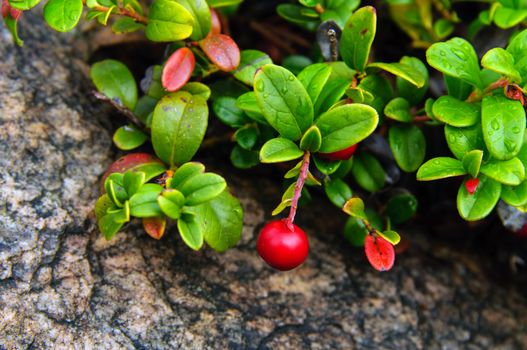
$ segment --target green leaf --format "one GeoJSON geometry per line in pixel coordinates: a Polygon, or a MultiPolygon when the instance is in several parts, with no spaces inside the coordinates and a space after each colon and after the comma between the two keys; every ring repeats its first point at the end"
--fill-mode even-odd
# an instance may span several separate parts
{"type": "Polygon", "coordinates": [[[146,181],[146,177],[145,173],[141,172],[131,171],[127,171],[123,176],[123,180],[122,184],[129,198],[139,191],[142,186],[146,181]]]}
{"type": "Polygon", "coordinates": [[[397,124],[389,128],[389,143],[395,159],[400,168],[404,171],[409,172],[413,172],[418,169],[424,160],[426,152],[426,141],[421,129],[413,124],[397,124]]]}
{"type": "Polygon", "coordinates": [[[184,195],[180,191],[173,189],[166,189],[161,195],[157,197],[157,202],[159,206],[163,213],[172,219],[176,220],[180,218],[181,213],[181,209],[184,205],[185,199],[184,195]]]}
{"type": "Polygon", "coordinates": [[[290,71],[294,74],[296,75],[300,73],[304,68],[313,63],[311,59],[305,56],[301,55],[292,55],[285,57],[282,61],[282,66],[290,71]]]}
{"type": "Polygon", "coordinates": [[[337,178],[327,182],[324,184],[324,188],[325,192],[329,199],[333,204],[339,208],[342,208],[347,201],[352,198],[352,191],[350,187],[342,180],[337,178]]]}
{"type": "Polygon", "coordinates": [[[135,108],[137,101],[137,86],[134,77],[128,68],[122,63],[115,60],[109,59],[95,63],[91,68],[90,75],[92,80],[99,91],[109,98],[133,111],[135,108]]]}
{"type": "Polygon", "coordinates": [[[445,42],[437,43],[430,46],[426,53],[427,60],[430,65],[441,72],[447,75],[458,78],[472,85],[481,89],[483,88],[480,76],[480,68],[476,52],[470,43],[464,39],[460,38],[454,38],[445,42]]]}
{"type": "Polygon", "coordinates": [[[468,173],[474,178],[478,176],[483,159],[483,151],[479,150],[474,150],[467,152],[463,158],[462,161],[463,166],[467,172],[468,173]]]}
{"type": "Polygon", "coordinates": [[[251,150],[246,150],[242,148],[237,144],[232,150],[230,155],[230,159],[233,165],[238,168],[243,169],[248,169],[255,166],[259,164],[259,152],[251,150]]]}
{"type": "Polygon", "coordinates": [[[116,209],[108,210],[107,213],[98,220],[98,225],[99,229],[103,234],[107,240],[112,239],[115,235],[130,218],[130,208],[127,201],[125,207],[121,209],[116,209]]]}
{"type": "Polygon", "coordinates": [[[20,10],[28,10],[34,7],[42,1],[40,0],[9,0],[9,5],[14,8],[20,10]]]}
{"type": "Polygon", "coordinates": [[[465,127],[475,125],[480,119],[480,106],[462,101],[450,96],[442,96],[434,102],[432,110],[434,118],[446,124],[456,127],[465,127]]]}
{"type": "Polygon", "coordinates": [[[368,65],[368,70],[373,70],[380,69],[388,72],[393,74],[397,77],[404,79],[418,88],[425,86],[426,82],[426,78],[421,72],[417,70],[412,66],[408,64],[402,63],[391,63],[375,62],[368,65]]]}
{"type": "Polygon", "coordinates": [[[277,13],[282,17],[290,22],[298,24],[303,25],[311,23],[316,23],[316,19],[310,17],[303,14],[303,7],[293,4],[279,4],[276,8],[277,13]]]}
{"type": "Polygon", "coordinates": [[[192,95],[196,95],[200,96],[206,100],[210,99],[211,93],[211,89],[206,85],[202,83],[198,82],[189,82],[179,89],[179,91],[186,91],[192,94],[192,95]]]}
{"type": "Polygon", "coordinates": [[[308,129],[303,136],[300,142],[300,149],[305,150],[312,152],[316,152],[321,148],[322,138],[321,133],[317,126],[314,125],[308,129]]]}
{"type": "Polygon", "coordinates": [[[378,113],[382,114],[385,106],[390,100],[393,96],[393,91],[390,82],[385,78],[378,75],[368,75],[361,81],[358,87],[363,89],[367,91],[374,96],[374,100],[371,102],[364,102],[374,108],[375,108],[378,113]]]}
{"type": "Polygon", "coordinates": [[[222,96],[214,99],[212,106],[215,115],[225,124],[233,128],[238,128],[245,125],[248,121],[244,114],[244,111],[237,107],[236,102],[237,101],[234,97],[226,96],[222,96]]]}
{"type": "Polygon", "coordinates": [[[195,208],[196,220],[200,223],[205,241],[210,247],[219,252],[222,252],[236,245],[241,237],[243,226],[243,210],[238,200],[225,189],[220,195],[209,202],[195,208]]]}
{"type": "Polygon", "coordinates": [[[183,6],[193,17],[193,24],[192,33],[190,39],[197,41],[202,39],[206,37],[209,32],[211,28],[211,15],[209,7],[206,1],[184,0],[177,0],[177,2],[183,6]]]}
{"type": "Polygon", "coordinates": [[[483,138],[482,128],[480,123],[479,123],[472,126],[463,128],[459,128],[446,125],[445,128],[445,136],[449,148],[456,158],[462,159],[466,153],[476,149],[486,150],[486,147],[483,138]]]}
{"type": "Polygon", "coordinates": [[[401,64],[412,67],[416,71],[425,78],[425,84],[419,88],[414,85],[407,80],[400,77],[396,77],[396,82],[397,90],[400,96],[406,99],[411,105],[415,105],[422,101],[424,96],[428,90],[429,84],[429,75],[428,70],[424,63],[420,60],[414,57],[404,56],[400,61],[401,64]]]}
{"type": "Polygon", "coordinates": [[[353,166],[351,170],[354,179],[361,187],[370,192],[375,192],[384,187],[386,176],[384,170],[378,160],[370,154],[363,152],[354,155],[353,166]]]}
{"type": "Polygon", "coordinates": [[[503,7],[499,7],[495,9],[494,17],[494,21],[497,26],[502,29],[506,29],[511,28],[519,24],[527,18],[527,9],[518,9],[503,7]]]}
{"type": "Polygon", "coordinates": [[[483,174],[492,179],[503,184],[515,186],[520,184],[524,180],[525,176],[525,170],[523,165],[521,161],[517,158],[513,158],[505,161],[490,161],[482,165],[480,170],[483,174]]]}
{"type": "Polygon", "coordinates": [[[303,133],[311,126],[313,119],[313,106],[310,98],[305,89],[298,79],[289,71],[284,68],[270,64],[264,66],[256,73],[255,80],[255,96],[262,112],[269,124],[279,132],[281,136],[295,141],[300,139],[303,133]]]}
{"type": "Polygon", "coordinates": [[[385,230],[387,231],[377,231],[377,233],[393,245],[397,245],[400,241],[400,237],[398,233],[394,231],[390,230],[385,230]]]}
{"type": "Polygon", "coordinates": [[[200,174],[204,173],[205,167],[202,163],[194,162],[189,162],[182,165],[175,171],[171,180],[168,187],[173,188],[177,188],[183,185],[187,181],[192,178],[200,174]]]}
{"type": "Polygon", "coordinates": [[[515,157],[519,152],[522,145],[526,124],[525,110],[519,101],[510,100],[502,96],[487,96],[483,98],[482,109],[482,128],[485,143],[492,156],[500,160],[506,160],[515,157]]]}
{"type": "Polygon", "coordinates": [[[520,32],[520,33],[513,37],[506,49],[514,58],[515,62],[517,63],[521,61],[525,58],[525,53],[527,49],[527,28],[520,32]]]}
{"type": "Polygon", "coordinates": [[[132,125],[128,125],[119,128],[115,133],[113,137],[113,141],[118,148],[122,150],[131,150],[136,148],[142,145],[148,139],[147,135],[142,132],[132,125]]]}
{"type": "Polygon", "coordinates": [[[353,197],[346,201],[343,206],[342,209],[345,213],[351,216],[366,220],[367,220],[367,217],[364,211],[364,203],[361,198],[357,197],[353,197]]]}
{"type": "Polygon", "coordinates": [[[202,247],[204,242],[203,233],[203,229],[196,217],[193,215],[184,215],[177,221],[177,225],[180,235],[187,246],[194,250],[198,250],[202,247]]]}
{"type": "Polygon", "coordinates": [[[368,231],[364,224],[363,220],[355,217],[349,217],[344,228],[344,238],[352,245],[356,247],[360,247],[364,246],[365,237],[368,235],[368,231]]]}
{"type": "Polygon", "coordinates": [[[232,6],[240,4],[244,0],[207,0],[207,2],[211,7],[216,8],[230,6],[232,6]]]}
{"type": "Polygon", "coordinates": [[[366,6],[361,8],[352,14],[347,21],[344,27],[340,41],[340,53],[343,59],[349,67],[362,72],[365,68],[368,61],[370,51],[375,35],[377,18],[375,8],[370,6],[366,6]]]}
{"type": "Polygon", "coordinates": [[[469,96],[473,89],[472,85],[462,80],[448,75],[444,75],[443,77],[449,95],[460,100],[465,100],[469,96]]]}
{"type": "Polygon", "coordinates": [[[279,137],[270,140],[265,143],[262,147],[260,154],[260,159],[262,163],[270,163],[283,162],[293,160],[302,157],[304,153],[295,143],[285,138],[279,137]]]}
{"type": "Polygon", "coordinates": [[[353,158],[349,158],[351,159],[347,161],[332,161],[328,160],[318,157],[314,157],[314,162],[316,166],[319,171],[326,175],[330,175],[334,173],[339,169],[340,169],[341,164],[344,162],[352,161],[353,158]]]}
{"type": "Polygon", "coordinates": [[[502,186],[501,199],[505,201],[508,204],[514,206],[523,206],[527,204],[527,180],[516,186],[510,186],[504,185],[502,186]]]}
{"type": "Polygon", "coordinates": [[[257,70],[263,66],[267,64],[273,64],[272,59],[265,53],[261,51],[255,50],[242,50],[240,57],[240,63],[237,69],[233,72],[233,76],[240,81],[250,86],[253,86],[254,78],[257,70]]]}
{"type": "Polygon", "coordinates": [[[129,17],[122,17],[115,20],[111,27],[113,32],[117,34],[129,33],[145,28],[145,25],[141,23],[136,22],[135,20],[129,17]]]}
{"type": "Polygon", "coordinates": [[[451,158],[447,157],[438,157],[430,160],[424,163],[419,169],[416,176],[418,181],[428,181],[450,177],[465,175],[466,171],[463,166],[462,162],[456,159],[451,158]]]}
{"type": "Polygon", "coordinates": [[[512,54],[501,48],[493,48],[486,53],[483,57],[481,61],[481,65],[485,68],[493,71],[508,78],[513,82],[521,82],[522,78],[519,71],[515,69],[515,60],[512,54]]]}
{"type": "Polygon", "coordinates": [[[22,47],[24,42],[21,39],[18,34],[18,20],[13,19],[10,15],[3,19],[5,25],[11,34],[16,44],[20,47],[22,47]]]}
{"type": "Polygon", "coordinates": [[[242,95],[237,98],[236,103],[236,107],[242,110],[252,119],[263,125],[268,125],[267,121],[263,115],[256,99],[255,93],[251,91],[242,95]]]}
{"type": "Polygon", "coordinates": [[[324,63],[317,63],[308,66],[301,71],[298,76],[299,81],[302,83],[311,99],[314,104],[323,89],[331,74],[332,70],[331,66],[324,63]]]}
{"type": "Polygon", "coordinates": [[[163,189],[160,185],[154,184],[146,184],[141,187],[139,191],[132,196],[129,201],[130,205],[131,214],[132,216],[144,218],[145,217],[155,217],[162,216],[162,212],[157,203],[157,198],[163,189]]]}
{"type": "Polygon", "coordinates": [[[164,161],[172,166],[182,164],[191,160],[194,155],[197,151],[204,137],[208,121],[208,109],[206,101],[200,96],[194,96],[184,91],[180,91],[163,97],[157,105],[154,111],[151,128],[151,132],[152,144],[157,156],[164,161]]]}
{"type": "Polygon", "coordinates": [[[193,15],[180,4],[173,0],[154,0],[150,7],[148,22],[146,30],[146,35],[149,40],[157,42],[169,42],[182,40],[188,38],[192,34],[194,23],[193,15]]]}
{"type": "Polygon", "coordinates": [[[418,202],[416,197],[409,193],[403,193],[392,196],[388,201],[386,208],[386,214],[390,220],[393,225],[397,225],[403,223],[412,218],[415,214],[417,210],[418,202]]]}
{"type": "Polygon", "coordinates": [[[438,38],[442,39],[447,37],[452,33],[455,28],[454,23],[446,19],[443,18],[436,21],[433,26],[434,32],[438,38]]]}
{"type": "Polygon", "coordinates": [[[110,199],[119,207],[123,207],[123,202],[127,200],[129,197],[123,185],[123,174],[114,173],[107,177],[104,183],[104,188],[110,199]]]}
{"type": "Polygon", "coordinates": [[[328,111],[338,101],[344,96],[346,92],[349,87],[350,83],[347,79],[336,79],[332,80],[329,80],[319,95],[314,105],[315,113],[317,116],[324,112],[328,111]]]}
{"type": "Polygon", "coordinates": [[[253,125],[247,125],[239,129],[235,132],[234,137],[239,146],[247,150],[251,150],[255,145],[258,140],[259,133],[258,128],[253,125]]]}
{"type": "Polygon", "coordinates": [[[67,32],[75,27],[79,21],[83,10],[83,4],[82,0],[49,0],[44,7],[44,19],[52,28],[60,32],[67,32]]]}
{"type": "Polygon", "coordinates": [[[465,185],[466,179],[460,186],[457,197],[457,204],[458,210],[462,218],[468,221],[474,221],[479,220],[485,217],[490,213],[497,203],[500,197],[501,191],[501,184],[484,176],[480,176],[478,187],[475,193],[471,195],[468,192],[465,185]]]}
{"type": "Polygon", "coordinates": [[[108,210],[112,210],[119,209],[110,198],[107,194],[102,194],[104,195],[100,196],[96,202],[94,210],[96,217],[97,221],[98,221],[106,214],[108,210]]]}
{"type": "Polygon", "coordinates": [[[291,206],[292,198],[293,197],[296,185],[296,182],[292,182],[283,194],[281,200],[281,201],[277,206],[272,212],[272,215],[275,216],[279,214],[288,207],[290,207],[291,206]]]}
{"type": "Polygon", "coordinates": [[[342,150],[355,144],[361,141],[370,135],[376,128],[378,121],[378,116],[376,111],[370,106],[359,104],[348,104],[333,109],[323,114],[317,119],[316,124],[322,135],[322,144],[319,151],[323,153],[329,153],[342,150]]]}
{"type": "Polygon", "coordinates": [[[384,109],[384,114],[391,119],[401,122],[408,123],[412,121],[412,117],[410,113],[410,105],[407,100],[401,97],[396,97],[387,104],[384,109]]]}
{"type": "Polygon", "coordinates": [[[198,205],[211,200],[224,191],[227,186],[223,177],[213,173],[206,173],[202,174],[199,174],[188,179],[183,185],[178,188],[185,197],[185,205],[190,206],[198,205]]]}

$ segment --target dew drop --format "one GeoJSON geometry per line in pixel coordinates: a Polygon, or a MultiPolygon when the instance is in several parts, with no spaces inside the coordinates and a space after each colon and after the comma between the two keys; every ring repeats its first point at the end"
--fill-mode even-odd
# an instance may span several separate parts
{"type": "Polygon", "coordinates": [[[500,128],[500,124],[498,120],[497,119],[493,119],[491,122],[491,128],[495,130],[499,130],[500,128]]]}
{"type": "Polygon", "coordinates": [[[440,52],[441,57],[442,56],[446,56],[446,52],[442,50],[440,52]]]}
{"type": "Polygon", "coordinates": [[[295,79],[294,75],[290,75],[288,78],[289,81],[294,81],[295,79]]]}
{"type": "Polygon", "coordinates": [[[504,144],[508,152],[512,152],[514,151],[516,147],[516,143],[512,141],[508,140],[505,140],[504,144]]]}
{"type": "Polygon", "coordinates": [[[284,94],[288,92],[288,89],[285,85],[283,88],[282,86],[281,92],[284,94]]]}
{"type": "Polygon", "coordinates": [[[264,93],[263,96],[263,98],[268,98],[269,96],[269,94],[268,93],[264,93]]]}
{"type": "Polygon", "coordinates": [[[519,127],[516,126],[512,128],[513,133],[517,134],[521,132],[519,131],[521,131],[519,127]]]}
{"type": "Polygon", "coordinates": [[[456,48],[452,48],[451,50],[453,54],[461,60],[465,60],[466,59],[466,55],[464,51],[461,50],[456,48]]]}
{"type": "Polygon", "coordinates": [[[265,85],[263,81],[261,80],[259,81],[258,82],[256,86],[256,89],[259,91],[263,91],[265,87],[265,85]]]}
{"type": "Polygon", "coordinates": [[[451,143],[455,143],[456,141],[456,136],[454,135],[449,135],[449,140],[451,143]]]}

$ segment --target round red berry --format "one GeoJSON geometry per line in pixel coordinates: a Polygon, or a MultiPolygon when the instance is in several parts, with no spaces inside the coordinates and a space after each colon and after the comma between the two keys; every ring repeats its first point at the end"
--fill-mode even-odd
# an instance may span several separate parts
{"type": "Polygon", "coordinates": [[[284,271],[290,270],[295,268],[302,264],[308,256],[309,246],[307,237],[304,231],[296,225],[292,224],[291,228],[288,227],[286,220],[276,220],[268,223],[264,226],[259,235],[257,241],[257,251],[264,261],[272,267],[279,270],[284,271]]]}
{"type": "Polygon", "coordinates": [[[333,161],[346,160],[348,160],[355,152],[357,148],[357,144],[356,144],[342,150],[330,153],[319,153],[319,156],[325,159],[333,161]]]}

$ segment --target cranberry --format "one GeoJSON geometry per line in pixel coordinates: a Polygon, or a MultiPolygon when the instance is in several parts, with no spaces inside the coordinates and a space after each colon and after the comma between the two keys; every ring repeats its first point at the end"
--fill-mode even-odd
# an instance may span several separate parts
{"type": "Polygon", "coordinates": [[[465,182],[465,186],[467,191],[470,195],[473,195],[475,192],[479,183],[479,179],[475,178],[471,178],[473,179],[470,179],[465,182]]]}
{"type": "Polygon", "coordinates": [[[325,159],[333,161],[346,160],[348,160],[355,152],[357,148],[357,144],[356,144],[342,150],[330,153],[319,153],[319,156],[325,159]]]}
{"type": "Polygon", "coordinates": [[[261,231],[257,240],[257,250],[259,254],[267,264],[276,269],[283,271],[291,270],[302,264],[307,257],[309,249],[308,241],[305,232],[296,225],[292,224],[292,230],[288,226],[286,220],[277,220],[267,223],[261,231]]]}

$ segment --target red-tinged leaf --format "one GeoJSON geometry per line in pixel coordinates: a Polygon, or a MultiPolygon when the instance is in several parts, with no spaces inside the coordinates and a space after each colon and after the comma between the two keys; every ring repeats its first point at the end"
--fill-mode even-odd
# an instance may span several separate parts
{"type": "Polygon", "coordinates": [[[218,34],[222,34],[221,33],[222,26],[220,17],[216,10],[212,8],[210,8],[211,16],[211,22],[212,24],[211,29],[208,35],[209,36],[218,34]]]}
{"type": "Polygon", "coordinates": [[[223,34],[218,34],[214,35],[211,35],[200,41],[200,46],[209,59],[221,70],[227,72],[231,71],[237,68],[240,62],[240,51],[237,45],[231,37],[223,34]]]}
{"type": "Polygon", "coordinates": [[[381,271],[386,271],[390,270],[393,266],[395,258],[395,254],[393,245],[380,236],[375,237],[372,235],[367,235],[365,240],[365,244],[364,246],[366,255],[370,263],[376,270],[381,271]]]}
{"type": "Polygon", "coordinates": [[[189,81],[195,66],[195,56],[189,48],[184,47],[175,51],[168,59],[164,66],[161,79],[164,89],[171,92],[178,90],[189,81]]]}
{"type": "Polygon", "coordinates": [[[479,179],[475,178],[471,178],[473,179],[470,179],[465,182],[465,186],[468,193],[472,195],[474,194],[477,188],[479,183],[479,179]]]}
{"type": "Polygon", "coordinates": [[[2,0],[1,14],[3,18],[7,18],[8,14],[10,14],[11,18],[15,20],[15,21],[18,20],[21,15],[22,15],[23,11],[21,10],[16,9],[10,6],[8,1],[6,0],[2,0]]]}
{"type": "Polygon", "coordinates": [[[1,13],[2,17],[5,18],[6,18],[10,11],[10,6],[7,0],[3,0],[2,2],[1,13]]]}
{"type": "Polygon", "coordinates": [[[165,232],[166,226],[166,219],[162,217],[154,217],[152,218],[143,218],[142,220],[144,229],[147,233],[149,235],[153,238],[158,240],[161,239],[165,232]]]}
{"type": "Polygon", "coordinates": [[[18,20],[22,14],[24,12],[21,10],[19,10],[11,7],[10,9],[10,13],[11,17],[15,20],[18,20]]]}
{"type": "Polygon", "coordinates": [[[101,180],[101,184],[103,184],[108,176],[113,173],[123,173],[129,170],[133,170],[149,164],[156,165],[164,166],[164,163],[156,157],[150,154],[146,153],[130,153],[120,158],[110,165],[107,170],[104,174],[101,180]]]}

